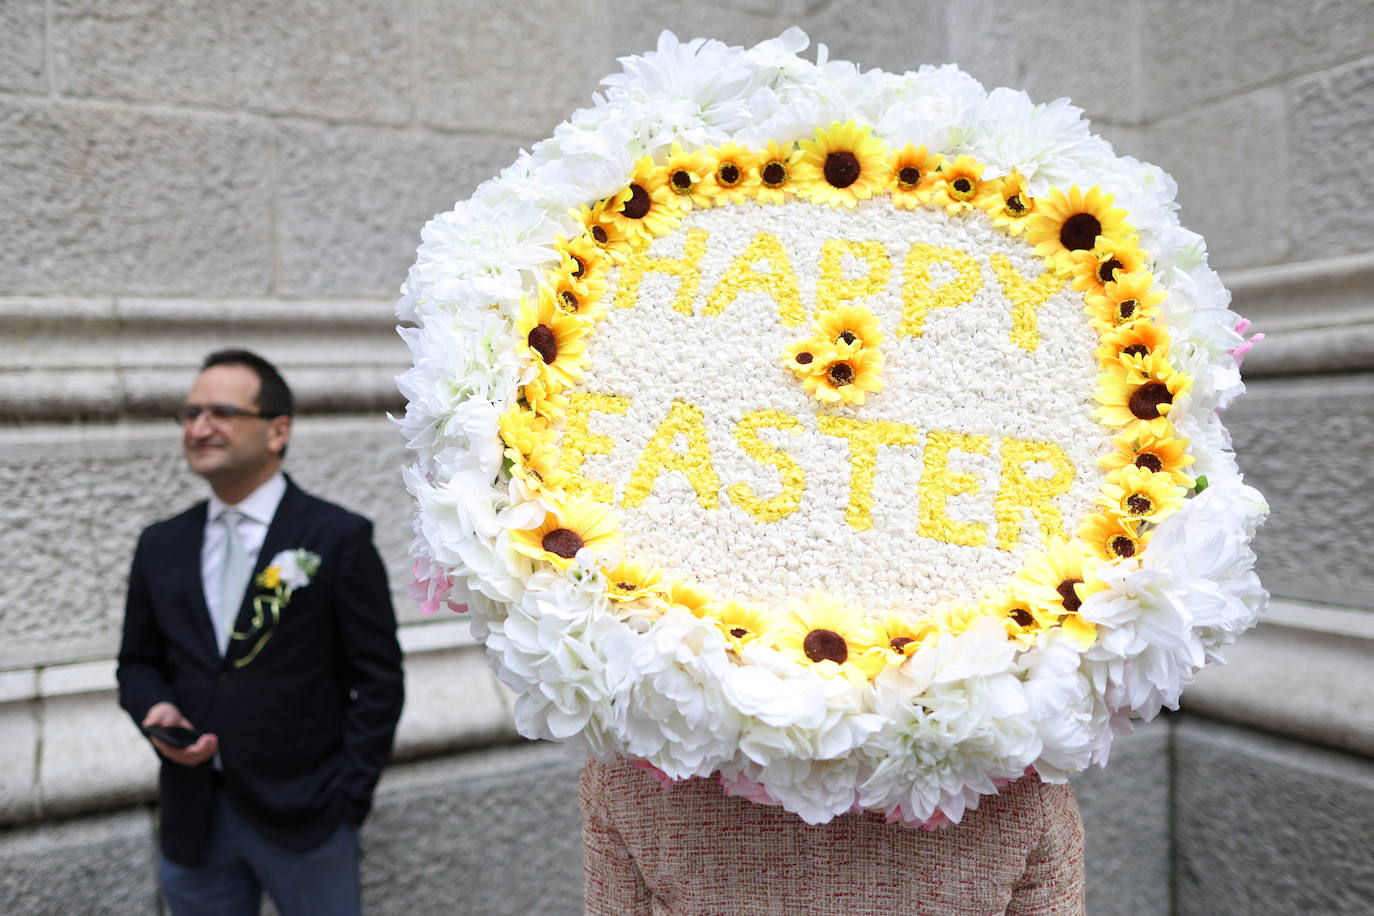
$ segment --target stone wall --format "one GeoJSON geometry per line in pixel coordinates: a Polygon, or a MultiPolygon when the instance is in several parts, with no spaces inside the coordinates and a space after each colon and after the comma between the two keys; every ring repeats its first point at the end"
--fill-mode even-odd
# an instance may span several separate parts
{"type": "Polygon", "coordinates": [[[547,748],[515,748],[506,698],[458,621],[423,618],[404,595],[408,505],[396,472],[404,451],[381,412],[401,406],[391,379],[407,364],[390,309],[423,225],[587,100],[618,55],[651,48],[661,27],[748,45],[798,23],[835,56],[894,70],[953,59],[987,85],[1017,85],[1043,101],[1068,94],[1120,150],[1160,164],[1177,178],[1183,223],[1203,233],[1241,312],[1269,336],[1245,364],[1251,391],[1228,415],[1244,469],[1275,509],[1259,541],[1262,574],[1279,601],[1263,626],[1190,691],[1185,711],[1124,742],[1111,768],[1077,780],[1089,832],[1091,913],[1353,913],[1367,910],[1373,807],[1374,549],[1363,535],[1374,434],[1374,186],[1374,20],[1367,0],[1129,0],[1111,5],[1081,0],[697,0],[543,0],[500,6],[468,0],[188,0],[4,0],[0,19],[0,557],[0,897],[13,912],[154,913],[151,756],[112,700],[112,675],[126,567],[137,529],[198,497],[163,412],[181,396],[204,352],[228,344],[253,346],[282,366],[303,407],[290,469],[307,488],[372,516],[405,626],[409,697],[397,753],[368,830],[367,895],[372,912],[577,912],[575,767],[547,748]]]}

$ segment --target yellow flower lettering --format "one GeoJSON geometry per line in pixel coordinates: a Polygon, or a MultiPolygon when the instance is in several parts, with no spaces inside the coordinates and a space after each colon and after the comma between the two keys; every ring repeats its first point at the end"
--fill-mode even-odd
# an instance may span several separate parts
{"type": "Polygon", "coordinates": [[[923,457],[923,469],[919,485],[919,535],[946,543],[975,547],[983,546],[987,540],[987,529],[982,523],[957,521],[949,517],[946,511],[946,500],[952,495],[977,492],[980,488],[979,478],[970,473],[951,473],[948,468],[949,452],[953,450],[985,455],[989,452],[989,441],[986,435],[967,435],[954,432],[934,431],[928,434],[923,457]]]}
{"type": "Polygon", "coordinates": [[[774,466],[781,475],[782,486],[778,495],[769,499],[758,498],[746,483],[737,483],[730,486],[727,491],[731,501],[757,521],[766,523],[781,520],[796,511],[804,493],[806,475],[801,465],[785,451],[769,445],[759,438],[756,431],[760,428],[777,428],[797,434],[803,432],[803,426],[796,418],[777,410],[760,410],[745,415],[735,426],[734,435],[742,450],[757,462],[774,466]]]}
{"type": "Polygon", "coordinates": [[[1024,511],[1030,510],[1039,524],[1042,537],[1047,544],[1066,538],[1062,515],[1054,503],[1054,497],[1067,492],[1074,480],[1075,468],[1060,447],[1048,442],[1005,438],[1002,443],[1001,454],[1002,462],[1000,486],[995,498],[995,511],[998,527],[998,547],[1004,550],[1013,550],[1019,541],[1024,511]],[[1035,477],[1027,474],[1024,465],[1032,461],[1048,463],[1052,469],[1050,477],[1035,477]]]}
{"type": "Polygon", "coordinates": [[[903,279],[903,315],[898,329],[899,335],[914,337],[923,334],[925,320],[930,311],[937,308],[951,308],[970,301],[982,286],[982,272],[972,256],[957,249],[917,243],[912,246],[905,261],[903,279]],[[935,289],[930,288],[933,281],[931,266],[941,262],[951,263],[959,276],[935,289]]]}
{"type": "Polygon", "coordinates": [[[621,271],[620,281],[615,298],[616,308],[627,308],[635,305],[638,298],[640,284],[646,272],[655,272],[677,277],[680,281],[672,306],[676,311],[689,316],[693,314],[693,302],[696,296],[700,281],[699,263],[706,250],[708,234],[704,230],[693,229],[688,232],[683,244],[683,256],[679,258],[649,256],[646,251],[636,251],[629,256],[621,271]]]}
{"type": "Polygon", "coordinates": [[[626,488],[623,504],[627,509],[640,506],[649,495],[660,473],[667,471],[677,471],[684,475],[695,491],[698,504],[706,510],[717,509],[720,483],[713,466],[702,410],[684,401],[674,400],[668,413],[643,451],[626,488]],[[686,452],[676,450],[673,445],[679,435],[686,437],[686,452]]]}
{"type": "Polygon", "coordinates": [[[709,297],[703,313],[708,316],[717,316],[742,293],[752,291],[766,293],[777,303],[781,322],[789,327],[803,324],[804,316],[797,279],[783,246],[774,235],[761,231],[743,252],[732,261],[718,285],[709,297]],[[767,260],[772,269],[768,272],[757,271],[754,266],[761,260],[767,260]]]}
{"type": "Polygon", "coordinates": [[[817,286],[816,311],[818,315],[844,302],[881,292],[886,288],[892,269],[891,260],[882,244],[876,240],[858,241],[839,239],[829,239],[822,245],[820,253],[820,275],[817,286]],[[867,262],[869,266],[867,275],[846,280],[843,270],[845,254],[867,262]]]}
{"type": "Polygon", "coordinates": [[[613,500],[613,491],[610,483],[585,479],[579,472],[586,455],[608,455],[614,448],[615,440],[609,436],[593,433],[589,429],[590,416],[593,412],[625,414],[631,404],[628,397],[585,392],[570,392],[562,443],[563,468],[569,475],[564,488],[569,495],[585,495],[597,503],[608,504],[613,500]]]}
{"type": "Polygon", "coordinates": [[[883,420],[864,420],[823,414],[818,417],[819,428],[823,434],[845,438],[848,442],[851,468],[850,498],[846,512],[846,522],[858,531],[872,529],[873,488],[876,471],[876,459],[878,446],[905,446],[919,444],[919,432],[915,426],[883,420]]]}
{"type": "Polygon", "coordinates": [[[1012,322],[1010,335],[1012,342],[1028,351],[1034,351],[1040,344],[1036,312],[1063,284],[1063,278],[1051,270],[1044,271],[1033,281],[1027,281],[1004,254],[995,253],[990,256],[990,263],[1008,300],[1012,303],[1012,322]]]}

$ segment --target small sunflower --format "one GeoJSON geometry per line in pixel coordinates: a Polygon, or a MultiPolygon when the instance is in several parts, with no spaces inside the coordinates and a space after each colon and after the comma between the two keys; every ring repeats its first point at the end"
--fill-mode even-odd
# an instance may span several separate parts
{"type": "Polygon", "coordinates": [[[755,198],[764,203],[778,204],[785,202],[787,196],[796,193],[796,183],[794,179],[794,172],[797,164],[801,159],[803,153],[793,144],[779,144],[775,141],[770,141],[767,147],[759,156],[757,162],[757,183],[754,187],[755,198]]]}
{"type": "Polygon", "coordinates": [[[498,418],[498,431],[506,446],[524,454],[531,452],[538,446],[552,442],[555,434],[550,430],[547,419],[530,410],[524,409],[517,405],[508,410],[498,418]]]}
{"type": "Polygon", "coordinates": [[[527,407],[535,413],[551,422],[558,422],[562,420],[567,408],[567,397],[563,393],[563,387],[540,372],[522,387],[521,396],[527,407]]]}
{"type": "Polygon", "coordinates": [[[803,387],[821,403],[864,405],[867,393],[879,392],[884,386],[879,377],[885,360],[879,351],[845,344],[831,349],[814,362],[815,370],[803,377],[803,387]]]}
{"type": "Polygon", "coordinates": [[[712,608],[704,617],[713,621],[725,638],[728,646],[732,651],[739,652],[743,647],[756,640],[761,640],[766,644],[770,641],[777,624],[763,608],[730,600],[712,608]]]}
{"type": "Polygon", "coordinates": [[[974,627],[984,617],[981,607],[977,604],[965,601],[958,601],[938,609],[933,613],[931,618],[938,631],[957,635],[974,627]]]}
{"type": "Polygon", "coordinates": [[[712,164],[707,154],[701,150],[685,151],[680,144],[674,143],[664,167],[665,185],[676,195],[683,210],[693,206],[710,206],[710,198],[707,181],[712,171],[712,164]]]}
{"type": "Polygon", "coordinates": [[[731,202],[736,203],[744,201],[757,179],[758,162],[755,153],[738,144],[728,143],[722,147],[706,151],[706,159],[709,170],[704,186],[706,197],[715,205],[731,202]]]}
{"type": "Polygon", "coordinates": [[[1088,294],[1102,291],[1106,284],[1125,275],[1147,270],[1147,257],[1134,236],[1123,238],[1105,238],[1090,250],[1072,252],[1071,269],[1073,273],[1072,288],[1088,294]]]}
{"type": "Polygon", "coordinates": [[[1035,201],[1029,194],[1025,179],[1018,170],[1014,169],[1000,179],[984,181],[977,204],[988,213],[994,225],[1018,237],[1025,229],[1028,219],[1035,209],[1035,201]]]}
{"type": "Polygon", "coordinates": [[[580,379],[585,369],[586,336],[590,327],[585,322],[564,313],[558,308],[554,295],[541,295],[539,304],[532,304],[528,299],[524,300],[516,322],[518,339],[541,372],[558,386],[567,387],[580,379]]]}
{"type": "Polygon", "coordinates": [[[818,337],[811,337],[792,343],[784,350],[783,361],[787,368],[800,377],[804,377],[815,371],[817,360],[824,360],[832,345],[818,337]]]}
{"type": "Polygon", "coordinates": [[[658,568],[630,561],[622,561],[612,568],[602,567],[606,581],[607,597],[616,601],[631,601],[650,596],[660,591],[661,573],[658,568]]]}
{"type": "Polygon", "coordinates": [[[860,610],[845,606],[825,596],[815,595],[803,607],[779,620],[774,635],[774,645],[782,652],[801,664],[812,667],[829,676],[842,676],[854,683],[865,684],[868,678],[876,675],[887,664],[883,658],[867,651],[879,644],[879,638],[860,610]]]}
{"type": "Polygon", "coordinates": [[[549,272],[545,283],[539,287],[541,307],[546,297],[557,311],[569,317],[574,317],[586,323],[594,322],[604,316],[606,305],[603,296],[608,287],[607,280],[600,278],[590,278],[583,284],[572,279],[563,271],[555,270],[549,272]]]}
{"type": "Polygon", "coordinates": [[[953,163],[946,162],[939,171],[932,201],[939,206],[943,206],[950,214],[960,214],[974,210],[982,188],[981,176],[984,166],[972,157],[967,155],[960,155],[953,163]]]}
{"type": "Polygon", "coordinates": [[[694,583],[678,579],[674,579],[669,582],[664,590],[663,598],[668,603],[683,608],[695,616],[700,617],[704,615],[713,603],[710,595],[694,583]]]}
{"type": "Polygon", "coordinates": [[[802,156],[796,170],[799,183],[798,194],[814,202],[836,206],[854,207],[858,200],[870,198],[884,188],[888,175],[887,153],[881,141],[871,135],[871,129],[851,122],[833,122],[829,128],[817,130],[813,140],[800,142],[802,156]]]}
{"type": "Polygon", "coordinates": [[[1033,644],[1041,632],[1051,629],[1059,622],[1057,616],[1046,611],[1030,602],[1010,594],[1003,594],[981,603],[980,608],[984,615],[993,617],[1001,623],[1009,637],[1022,646],[1033,644]]]}
{"type": "Polygon", "coordinates": [[[1138,437],[1128,436],[1119,436],[1114,439],[1118,450],[1098,460],[1100,465],[1110,470],[1128,466],[1140,467],[1152,472],[1169,474],[1180,486],[1191,488],[1195,480],[1183,469],[1194,463],[1194,456],[1187,453],[1187,440],[1177,439],[1168,435],[1155,435],[1147,433],[1138,437]]]}
{"type": "Polygon", "coordinates": [[[590,205],[584,204],[568,213],[583,229],[583,235],[588,240],[609,259],[616,263],[622,262],[632,249],[631,239],[617,223],[608,209],[609,201],[603,201],[590,205]]]}
{"type": "Polygon", "coordinates": [[[1100,344],[1095,353],[1099,360],[1105,363],[1117,361],[1122,357],[1144,357],[1156,354],[1164,357],[1168,354],[1170,339],[1166,330],[1153,322],[1139,321],[1120,327],[1103,335],[1100,339],[1100,344]]]}
{"type": "Polygon", "coordinates": [[[634,248],[646,247],[654,238],[664,235],[677,226],[682,217],[682,206],[678,197],[667,185],[665,172],[657,167],[650,156],[644,156],[637,161],[625,188],[608,200],[606,211],[619,230],[628,238],[634,248]]]}
{"type": "Polygon", "coordinates": [[[1172,431],[1168,416],[1175,401],[1191,391],[1191,378],[1173,370],[1164,356],[1154,354],[1141,358],[1123,356],[1117,365],[1108,364],[1099,374],[1096,398],[1100,405],[1093,415],[1106,425],[1123,428],[1124,434],[1136,436],[1148,434],[1163,436],[1172,431]]]}
{"type": "Polygon", "coordinates": [[[1074,252],[1091,250],[1099,244],[1098,239],[1121,240],[1133,234],[1132,228],[1125,221],[1126,211],[1111,207],[1113,197],[1094,186],[1085,195],[1075,184],[1067,194],[1056,188],[1037,200],[1035,211],[1029,219],[1025,231],[1025,239],[1035,246],[1035,253],[1046,259],[1052,268],[1065,275],[1071,274],[1074,252]]]}
{"type": "Polygon", "coordinates": [[[1123,519],[1156,523],[1182,505],[1185,490],[1166,474],[1159,474],[1132,465],[1110,472],[1102,488],[1098,503],[1123,519]]]}
{"type": "Polygon", "coordinates": [[[534,528],[510,531],[510,542],[513,549],[532,558],[549,562],[560,568],[568,568],[575,560],[577,552],[585,546],[599,553],[618,545],[619,535],[615,519],[606,507],[586,498],[572,498],[561,508],[547,512],[543,523],[534,528]]]}
{"type": "Polygon", "coordinates": [[[599,246],[588,235],[583,234],[569,239],[559,234],[554,247],[559,257],[559,270],[576,283],[586,283],[594,281],[604,282],[608,260],[599,246]]]}
{"type": "Polygon", "coordinates": [[[1165,297],[1165,292],[1152,290],[1155,278],[1145,270],[1122,275],[1119,271],[1115,280],[1105,284],[1101,291],[1090,292],[1085,296],[1090,317],[1095,327],[1100,330],[1109,330],[1135,321],[1153,319],[1158,313],[1158,307],[1165,297]]]}
{"type": "Polygon", "coordinates": [[[930,154],[925,145],[919,147],[909,144],[890,157],[887,185],[894,205],[906,209],[913,209],[929,202],[938,180],[938,173],[944,158],[939,154],[930,154]]]}
{"type": "Polygon", "coordinates": [[[1027,601],[1033,607],[1057,619],[1061,628],[1083,645],[1091,644],[1096,634],[1095,626],[1079,617],[1078,612],[1084,600],[1105,586],[1087,573],[1091,558],[1081,547],[1058,541],[1051,544],[1045,551],[1032,554],[1012,582],[1011,590],[1013,598],[1027,601]]]}
{"type": "Polygon", "coordinates": [[[1084,543],[1093,557],[1098,560],[1119,561],[1133,558],[1141,552],[1148,540],[1148,533],[1141,532],[1139,523],[1130,521],[1114,514],[1098,513],[1087,517],[1077,531],[1077,538],[1084,543]]]}
{"type": "Polygon", "coordinates": [[[527,450],[508,448],[505,454],[512,460],[511,475],[522,482],[528,491],[542,495],[546,502],[560,502],[562,490],[566,485],[570,476],[563,466],[561,452],[553,442],[539,442],[527,450]]]}
{"type": "Polygon", "coordinates": [[[867,652],[878,653],[886,664],[900,664],[939,635],[939,627],[932,618],[926,617],[914,619],[906,614],[888,613],[872,624],[876,637],[876,645],[867,652]]]}
{"type": "Polygon", "coordinates": [[[862,349],[875,349],[881,345],[883,337],[876,318],[866,307],[855,305],[842,305],[827,310],[818,315],[815,322],[816,335],[831,345],[852,344],[862,349]]]}

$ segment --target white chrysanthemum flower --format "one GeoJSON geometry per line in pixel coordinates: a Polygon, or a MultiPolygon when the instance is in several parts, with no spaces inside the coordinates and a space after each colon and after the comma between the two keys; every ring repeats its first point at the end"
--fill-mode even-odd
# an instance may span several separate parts
{"type": "Polygon", "coordinates": [[[1059,628],[1043,634],[1037,643],[1022,655],[1019,661],[1023,675],[1028,721],[1034,724],[1042,743],[1041,753],[1032,766],[1046,781],[1059,782],[1088,765],[1107,722],[1094,715],[1091,683],[1079,669],[1081,658],[1079,646],[1059,628]]]}
{"type": "Polygon", "coordinates": [[[989,178],[1007,174],[1015,167],[1025,179],[1032,198],[1042,196],[1053,186],[1066,188],[1075,183],[1082,184],[1083,166],[1110,158],[1112,148],[1106,141],[1091,134],[1081,110],[1062,98],[1048,103],[1034,104],[1026,93],[1002,87],[993,89],[969,115],[969,135],[957,151],[972,155],[987,165],[984,177],[989,178]]]}

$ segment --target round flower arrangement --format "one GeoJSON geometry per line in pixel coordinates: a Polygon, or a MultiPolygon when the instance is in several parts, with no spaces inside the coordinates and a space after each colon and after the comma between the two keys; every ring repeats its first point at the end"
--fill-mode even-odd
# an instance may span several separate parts
{"type": "Polygon", "coordinates": [[[414,588],[425,607],[468,611],[502,681],[516,693],[515,718],[523,735],[564,741],[595,757],[632,756],[668,780],[714,776],[732,793],[787,808],[814,824],[862,807],[913,826],[955,821],[983,795],[1031,770],[1054,782],[1107,756],[1113,735],[1176,704],[1183,686],[1256,618],[1265,601],[1249,544],[1267,506],[1241,479],[1218,414],[1242,389],[1238,364],[1250,345],[1198,237],[1177,224],[1173,182],[1157,167],[1115,154],[1065,100],[1038,105],[1012,89],[985,90],[952,65],[896,75],[798,55],[807,37],[792,30],[748,50],[670,36],[604,81],[608,91],[461,204],[430,222],[398,307],[415,364],[399,381],[410,403],[401,424],[416,457],[405,478],[417,502],[414,588]]]}

